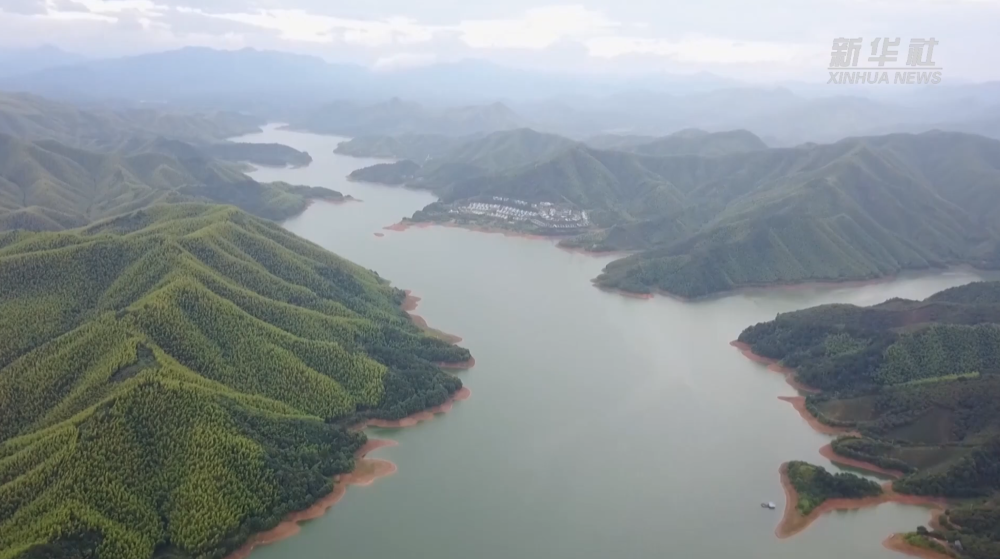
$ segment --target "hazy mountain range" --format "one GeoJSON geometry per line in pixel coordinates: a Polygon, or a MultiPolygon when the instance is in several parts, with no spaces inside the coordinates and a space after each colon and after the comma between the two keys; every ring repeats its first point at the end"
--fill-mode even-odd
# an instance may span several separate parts
{"type": "Polygon", "coordinates": [[[890,96],[881,90],[830,86],[822,90],[787,83],[782,87],[752,86],[709,75],[624,77],[620,76],[553,75],[507,68],[476,60],[391,71],[377,71],[363,67],[328,63],[319,58],[278,52],[253,50],[227,51],[192,48],[114,59],[86,61],[53,67],[38,61],[35,70],[0,78],[0,87],[89,103],[113,98],[126,103],[176,103],[202,110],[237,110],[323,132],[340,131],[351,135],[411,132],[459,134],[524,126],[577,138],[612,132],[661,136],[691,127],[712,131],[747,129],[773,145],[836,141],[845,137],[905,131],[920,132],[938,128],[997,136],[997,83],[898,89],[890,96]],[[352,120],[339,113],[365,109],[387,111],[387,119],[352,120]],[[430,112],[465,112],[463,126],[428,117],[430,112]],[[393,100],[405,91],[406,101],[393,100]]]}

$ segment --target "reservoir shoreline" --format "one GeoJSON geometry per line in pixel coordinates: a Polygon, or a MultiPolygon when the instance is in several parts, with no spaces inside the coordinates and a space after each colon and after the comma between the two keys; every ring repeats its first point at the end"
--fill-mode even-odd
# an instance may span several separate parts
{"type": "Polygon", "coordinates": [[[787,461],[779,469],[781,483],[785,493],[786,503],[781,521],[775,531],[775,535],[780,539],[787,539],[803,531],[828,512],[854,510],[877,506],[884,503],[893,502],[909,505],[927,507],[931,509],[932,521],[945,512],[948,502],[942,498],[896,494],[889,481],[882,486],[883,494],[876,497],[869,497],[857,499],[828,499],[811,511],[808,515],[804,516],[797,510],[798,494],[787,474],[787,461]]]}
{"type": "MultiPolygon", "coordinates": [[[[307,508],[289,513],[274,528],[254,534],[239,548],[224,559],[247,559],[256,548],[272,544],[298,534],[302,522],[316,519],[324,515],[343,498],[349,486],[368,486],[381,478],[394,474],[397,470],[396,464],[385,459],[368,458],[368,454],[382,448],[397,446],[398,442],[388,439],[369,439],[356,451],[354,467],[349,471],[335,476],[331,492],[319,498],[307,508]]],[[[430,420],[451,410],[455,402],[467,400],[471,395],[471,390],[463,386],[440,404],[414,413],[398,420],[368,419],[348,428],[353,431],[362,431],[369,427],[392,429],[411,427],[430,420]]],[[[419,328],[455,344],[461,341],[460,337],[444,333],[429,327],[423,318],[413,314],[421,299],[404,289],[406,295],[400,307],[419,328]]],[[[442,369],[463,370],[471,368],[475,365],[475,359],[471,357],[466,361],[455,363],[434,363],[442,369]]]]}

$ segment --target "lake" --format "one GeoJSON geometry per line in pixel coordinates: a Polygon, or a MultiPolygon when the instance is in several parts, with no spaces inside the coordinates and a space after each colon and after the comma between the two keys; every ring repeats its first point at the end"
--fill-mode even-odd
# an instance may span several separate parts
{"type": "Polygon", "coordinates": [[[777,472],[782,461],[800,459],[835,468],[817,452],[831,437],[816,434],[780,396],[796,394],[780,376],[748,360],[729,344],[746,326],[773,318],[778,313],[834,301],[871,305],[891,297],[923,298],[939,290],[979,279],[973,272],[952,272],[850,288],[806,288],[741,294],[690,304],[662,297],[641,301],[598,290],[589,283],[611,259],[562,251],[549,242],[439,227],[394,232],[381,229],[435,200],[429,193],[345,181],[348,172],[376,162],[333,154],[339,138],[269,128],[239,141],[278,142],[309,152],[315,161],[307,168],[254,170],[254,178],[330,187],[364,201],[339,205],[319,203],[284,224],[287,229],[377,272],[423,299],[417,312],[436,328],[462,336],[478,365],[460,375],[473,394],[446,414],[409,429],[369,431],[371,436],[400,442],[373,455],[396,462],[399,472],[368,487],[355,487],[325,516],[304,525],[300,535],[253,551],[253,559],[483,558],[624,559],[664,556],[713,559],[818,559],[902,557],[881,547],[881,541],[893,532],[911,530],[929,520],[928,510],[888,503],[873,509],[829,514],[795,537],[781,541],[773,535],[785,500],[777,472]],[[761,501],[775,501],[777,511],[761,509],[761,501]]]}

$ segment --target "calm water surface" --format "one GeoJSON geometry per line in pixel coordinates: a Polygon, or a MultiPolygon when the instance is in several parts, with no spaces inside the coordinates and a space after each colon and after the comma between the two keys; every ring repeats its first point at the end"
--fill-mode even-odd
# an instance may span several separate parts
{"type": "Polygon", "coordinates": [[[610,259],[564,252],[549,243],[439,227],[398,232],[381,230],[435,199],[426,193],[345,181],[346,173],[375,161],[333,155],[338,138],[271,129],[241,141],[279,142],[310,152],[315,162],[301,169],[261,169],[252,174],[258,179],[331,187],[364,201],[340,206],[319,203],[285,224],[288,229],[381,274],[423,298],[418,312],[435,327],[463,336],[478,365],[461,376],[474,394],[447,414],[413,428],[369,433],[401,443],[375,455],[396,462],[399,472],[366,488],[353,488],[325,517],[304,525],[301,535],[254,551],[254,559],[520,558],[581,559],[672,557],[715,559],[811,559],[903,557],[882,548],[880,542],[892,532],[910,530],[930,519],[927,510],[888,503],[873,509],[829,514],[800,535],[781,541],[774,536],[784,499],[777,472],[781,462],[798,458],[833,467],[817,452],[830,438],[813,432],[779,396],[796,394],[779,376],[746,359],[728,344],[748,325],[773,318],[776,313],[832,302],[874,304],[890,297],[923,298],[939,290],[978,279],[974,274],[961,272],[905,279],[862,288],[814,289],[736,295],[706,302],[682,303],[664,297],[639,301],[596,290],[589,282],[610,259]],[[761,510],[760,501],[776,501],[778,511],[761,510]]]}

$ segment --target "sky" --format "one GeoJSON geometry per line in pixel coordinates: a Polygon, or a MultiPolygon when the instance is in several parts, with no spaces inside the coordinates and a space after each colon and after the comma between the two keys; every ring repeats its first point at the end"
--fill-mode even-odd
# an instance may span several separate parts
{"type": "Polygon", "coordinates": [[[541,0],[211,0],[0,0],[0,47],[30,47],[47,44],[95,57],[117,56],[164,50],[192,45],[231,49],[250,47],[318,55],[330,61],[356,63],[384,71],[469,58],[484,59],[511,66],[557,71],[636,73],[668,72],[679,73],[709,72],[745,80],[826,80],[834,38],[863,38],[862,65],[867,64],[871,41],[878,37],[901,38],[899,65],[904,63],[911,38],[937,39],[933,60],[948,79],[979,81],[1000,79],[1000,0],[703,0],[694,3],[669,0],[586,0],[564,3],[541,0]]]}

